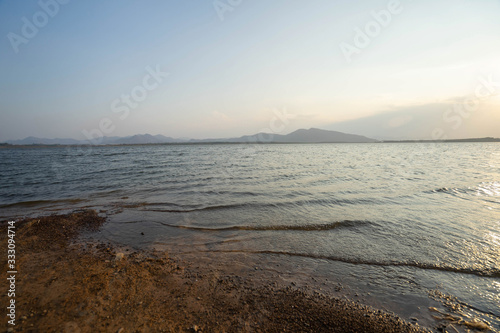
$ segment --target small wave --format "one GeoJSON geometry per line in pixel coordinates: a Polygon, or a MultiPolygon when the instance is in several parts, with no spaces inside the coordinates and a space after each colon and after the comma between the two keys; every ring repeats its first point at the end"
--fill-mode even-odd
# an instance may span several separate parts
{"type": "Polygon", "coordinates": [[[323,199],[303,200],[284,202],[274,202],[239,203],[219,205],[205,206],[200,207],[198,206],[182,205],[171,203],[163,203],[145,202],[125,204],[120,207],[129,208],[152,207],[145,209],[149,211],[176,213],[187,213],[203,211],[222,210],[244,208],[285,208],[317,205],[326,206],[340,206],[362,204],[381,204],[381,201],[375,198],[365,199],[362,198],[358,199],[323,199]],[[161,208],[166,206],[169,208],[161,208]]]}
{"type": "Polygon", "coordinates": [[[341,262],[357,265],[384,266],[385,267],[412,267],[427,270],[433,270],[457,273],[474,275],[482,277],[495,278],[500,278],[500,269],[493,268],[489,269],[481,269],[462,267],[457,267],[416,262],[417,261],[401,262],[395,262],[373,261],[360,259],[318,255],[311,254],[295,253],[280,251],[249,251],[235,250],[233,251],[214,251],[217,252],[229,252],[258,254],[281,255],[312,258],[315,259],[320,259],[341,262]]]}
{"type": "Polygon", "coordinates": [[[117,156],[124,155],[128,155],[131,153],[127,151],[119,151],[121,152],[116,152],[104,153],[100,155],[103,157],[117,156]]]}
{"type": "Polygon", "coordinates": [[[73,204],[81,202],[85,202],[87,200],[81,199],[65,199],[61,200],[41,200],[27,201],[8,204],[0,205],[0,208],[5,208],[24,207],[32,207],[42,205],[65,203],[73,204]]]}
{"type": "Polygon", "coordinates": [[[135,203],[115,203],[115,207],[116,206],[123,208],[131,208],[129,209],[137,208],[153,206],[163,206],[180,207],[177,209],[178,208],[166,209],[147,209],[151,211],[175,212],[192,212],[198,209],[194,208],[189,208],[189,206],[178,205],[173,203],[165,203],[143,202],[137,202],[135,203]]]}
{"type": "Polygon", "coordinates": [[[433,192],[436,193],[446,193],[450,191],[451,190],[445,187],[442,188],[437,189],[431,191],[433,192]]]}
{"type": "Polygon", "coordinates": [[[450,188],[444,187],[442,188],[441,188],[430,190],[425,191],[424,193],[437,194],[442,194],[462,199],[463,200],[471,200],[471,194],[473,194],[470,188],[450,188]]]}
{"type": "MultiPolygon", "coordinates": [[[[248,204],[232,204],[228,205],[221,205],[209,206],[198,208],[189,208],[185,206],[180,206],[185,208],[177,209],[146,209],[149,211],[161,212],[178,213],[187,213],[203,211],[219,210],[223,210],[236,208],[247,207],[252,206],[248,204]]],[[[143,206],[147,206],[149,205],[145,205],[143,206]]]]}
{"type": "Polygon", "coordinates": [[[435,193],[446,193],[454,195],[461,194],[465,194],[471,190],[467,189],[453,188],[442,187],[444,188],[433,189],[435,190],[428,191],[426,192],[435,193]]]}
{"type": "MultiPolygon", "coordinates": [[[[94,197],[107,197],[112,194],[122,193],[121,192],[123,191],[119,189],[113,189],[115,190],[111,190],[99,192],[93,194],[94,197]]],[[[108,188],[107,186],[106,188],[108,188]]]]}
{"type": "Polygon", "coordinates": [[[170,224],[162,223],[163,225],[176,228],[183,229],[195,230],[200,231],[318,231],[331,230],[343,227],[355,227],[363,225],[372,224],[372,222],[364,221],[346,220],[325,224],[294,225],[284,225],[252,226],[240,226],[218,227],[211,228],[209,227],[203,227],[179,225],[170,224]]]}
{"type": "Polygon", "coordinates": [[[498,182],[494,182],[486,183],[484,182],[474,187],[460,188],[449,188],[445,187],[432,190],[426,193],[444,193],[449,194],[455,196],[472,195],[477,196],[484,196],[489,197],[496,196],[500,194],[500,186],[498,182]]]}

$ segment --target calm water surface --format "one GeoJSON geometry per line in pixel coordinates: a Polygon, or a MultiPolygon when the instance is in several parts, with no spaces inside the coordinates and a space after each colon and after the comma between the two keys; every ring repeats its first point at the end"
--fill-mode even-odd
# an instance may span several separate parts
{"type": "Polygon", "coordinates": [[[109,220],[99,237],[134,247],[168,247],[177,252],[243,253],[264,260],[279,260],[302,269],[307,275],[340,280],[354,290],[364,292],[371,301],[397,312],[400,303],[404,317],[415,316],[434,303],[428,292],[437,291],[455,297],[453,301],[463,306],[463,312],[487,321],[498,330],[500,321],[500,143],[410,143],[402,144],[216,145],[169,145],[149,146],[0,149],[0,218],[5,219],[84,207],[105,210],[109,220]]]}

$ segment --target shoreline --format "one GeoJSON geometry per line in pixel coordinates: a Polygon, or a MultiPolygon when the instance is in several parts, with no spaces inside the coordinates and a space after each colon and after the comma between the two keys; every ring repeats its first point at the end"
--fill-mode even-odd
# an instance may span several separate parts
{"type": "Polygon", "coordinates": [[[0,149],[13,149],[42,148],[76,148],[80,149],[84,148],[107,147],[112,147],[149,146],[168,146],[213,145],[247,145],[251,144],[264,145],[281,145],[336,144],[377,144],[412,143],[500,143],[500,138],[488,137],[484,137],[482,138],[448,139],[440,140],[425,139],[405,140],[377,140],[372,142],[368,141],[364,142],[341,142],[328,141],[302,142],[286,142],[272,141],[268,142],[258,141],[230,141],[186,142],[173,142],[151,143],[97,144],[88,143],[74,144],[16,144],[0,143],[0,149]]]}
{"type": "MultiPolygon", "coordinates": [[[[93,211],[87,210],[64,215],[57,215],[31,218],[16,222],[17,269],[16,326],[6,325],[11,331],[76,332],[256,332],[425,332],[429,330],[407,322],[394,315],[347,300],[304,291],[297,287],[258,282],[254,281],[251,274],[235,274],[213,269],[209,263],[198,261],[185,262],[183,258],[172,257],[163,251],[133,250],[120,248],[79,238],[84,232],[96,232],[106,220],[93,211]]],[[[1,223],[1,245],[7,247],[7,223],[1,223]]],[[[2,294],[2,304],[8,304],[7,294],[2,294]]],[[[8,263],[4,260],[4,270],[8,263]]]]}

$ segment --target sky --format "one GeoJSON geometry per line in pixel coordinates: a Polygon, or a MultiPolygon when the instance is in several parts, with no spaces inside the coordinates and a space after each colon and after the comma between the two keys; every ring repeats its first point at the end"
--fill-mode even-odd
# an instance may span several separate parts
{"type": "Polygon", "coordinates": [[[155,0],[145,1],[119,0],[0,0],[0,141],[20,139],[27,137],[87,139],[102,135],[121,136],[149,133],[181,138],[208,138],[235,137],[264,131],[283,135],[300,128],[314,127],[370,136],[379,139],[431,139],[500,136],[500,0],[370,0],[346,1],[324,0],[155,0]]]}

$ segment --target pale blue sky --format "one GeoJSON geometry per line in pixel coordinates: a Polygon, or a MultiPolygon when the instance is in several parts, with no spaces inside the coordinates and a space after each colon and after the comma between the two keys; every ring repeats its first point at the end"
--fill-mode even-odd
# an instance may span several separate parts
{"type": "Polygon", "coordinates": [[[373,32],[369,45],[358,48],[358,53],[346,60],[341,45],[355,46],[356,31],[376,22],[371,12],[385,10],[399,1],[265,0],[222,0],[132,1],[128,0],[88,1],[72,0],[60,5],[53,18],[44,12],[40,4],[53,4],[47,8],[54,10],[55,0],[0,0],[0,141],[31,136],[84,138],[84,132],[98,133],[101,119],[107,119],[105,136],[121,136],[144,133],[193,138],[238,136],[255,133],[269,127],[276,113],[285,111],[296,116],[279,129],[285,134],[299,128],[316,127],[341,130],[349,122],[349,131],[384,138],[429,138],[436,128],[449,137],[480,136],[500,136],[500,0],[443,0],[431,1],[401,0],[386,25],[373,32]],[[154,88],[144,91],[143,80],[149,75],[147,68],[170,73],[159,81],[147,80],[154,88]],[[133,102],[134,108],[128,106],[121,97],[132,93],[147,91],[147,95],[133,102]],[[37,19],[40,26],[35,36],[26,36],[26,22],[33,25],[37,19]],[[218,13],[213,4],[223,4],[232,10],[218,13]],[[462,111],[465,98],[475,107],[462,111]],[[365,133],[372,120],[376,127],[365,133]],[[401,131],[403,125],[413,130],[401,131]],[[120,107],[129,111],[114,112],[120,107]]]}

